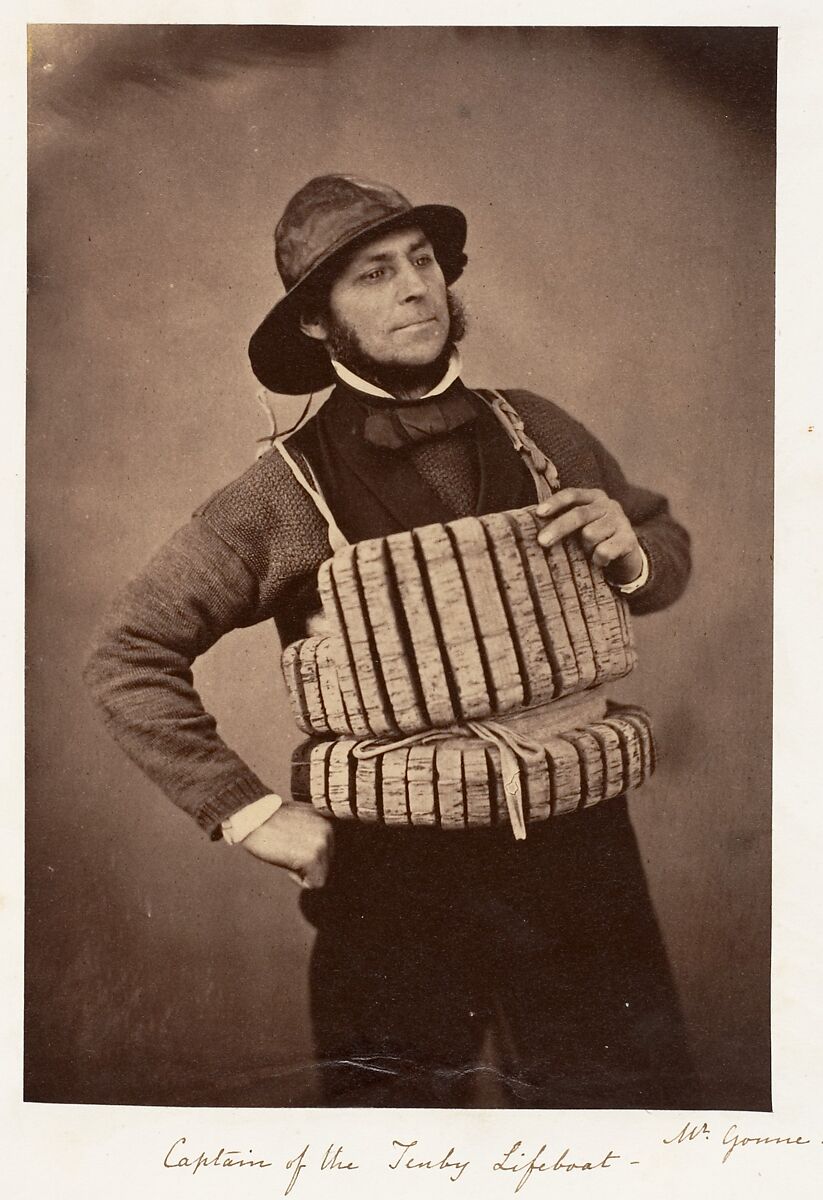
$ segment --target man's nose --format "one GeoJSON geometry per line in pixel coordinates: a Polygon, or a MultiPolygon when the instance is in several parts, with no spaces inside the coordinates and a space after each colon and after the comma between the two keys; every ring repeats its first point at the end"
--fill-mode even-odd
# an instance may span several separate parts
{"type": "Polygon", "coordinates": [[[397,277],[399,298],[402,302],[421,298],[427,294],[427,284],[418,269],[411,263],[406,262],[399,271],[397,277]]]}

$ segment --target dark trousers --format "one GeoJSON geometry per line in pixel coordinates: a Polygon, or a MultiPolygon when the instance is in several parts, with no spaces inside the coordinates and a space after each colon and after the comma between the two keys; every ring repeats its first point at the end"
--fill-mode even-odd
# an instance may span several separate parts
{"type": "Polygon", "coordinates": [[[333,869],[326,888],[301,896],[303,911],[318,930],[311,966],[311,1011],[324,1104],[349,1106],[470,1107],[479,1051],[491,1024],[499,1052],[500,1080],[511,1107],[692,1108],[698,1101],[682,1019],[624,798],[530,828],[526,842],[516,842],[508,829],[450,833],[428,829],[398,830],[339,823],[333,869]]]}

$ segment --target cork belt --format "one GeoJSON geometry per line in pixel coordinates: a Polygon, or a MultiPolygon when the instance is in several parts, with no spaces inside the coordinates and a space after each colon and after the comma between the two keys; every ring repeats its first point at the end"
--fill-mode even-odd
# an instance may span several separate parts
{"type": "Polygon", "coordinates": [[[352,751],[354,758],[372,759],[390,751],[456,737],[478,737],[496,746],[499,753],[507,808],[513,833],[517,840],[524,840],[527,836],[524,810],[521,765],[544,756],[544,744],[530,734],[543,738],[604,720],[607,710],[607,703],[601,687],[506,715],[496,720],[470,720],[444,728],[424,730],[397,740],[370,738],[359,741],[352,751]]]}

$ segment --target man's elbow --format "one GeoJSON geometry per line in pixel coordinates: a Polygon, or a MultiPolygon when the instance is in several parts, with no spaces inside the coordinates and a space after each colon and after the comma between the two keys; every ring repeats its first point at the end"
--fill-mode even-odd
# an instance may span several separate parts
{"type": "Polygon", "coordinates": [[[82,668],[82,679],[89,694],[98,709],[108,718],[114,718],[127,707],[136,689],[140,690],[150,674],[153,662],[158,656],[153,645],[138,637],[128,624],[111,621],[99,628],[92,638],[82,668]]]}

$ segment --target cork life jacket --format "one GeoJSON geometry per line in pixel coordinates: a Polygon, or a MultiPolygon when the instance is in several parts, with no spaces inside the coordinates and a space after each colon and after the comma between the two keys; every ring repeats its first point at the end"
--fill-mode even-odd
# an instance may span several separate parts
{"type": "MultiPolygon", "coordinates": [[[[273,443],[327,522],[331,554],[317,573],[323,624],[283,650],[282,667],[296,722],[309,736],[293,755],[292,794],[336,818],[407,827],[438,826],[446,830],[507,825],[522,840],[530,824],[614,797],[642,784],[655,767],[655,747],[649,718],[643,709],[609,703],[603,688],[633,670],[636,656],[627,602],[588,561],[576,536],[546,550],[537,540],[540,524],[534,509],[560,486],[555,466],[528,435],[519,414],[501,392],[483,391],[479,444],[499,462],[499,433],[517,453],[517,471],[479,502],[482,509],[497,499],[514,506],[447,521],[433,519],[426,495],[412,516],[425,521],[408,529],[390,501],[377,514],[385,530],[378,536],[347,537],[311,470],[300,465],[284,437],[273,443]]],[[[359,533],[356,516],[345,523],[359,533]]]]}

